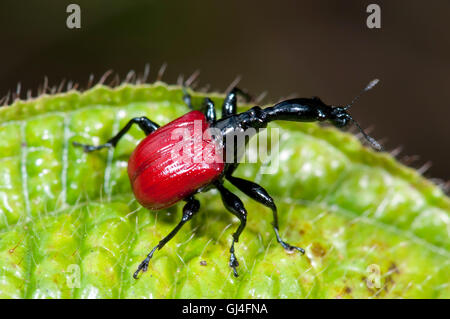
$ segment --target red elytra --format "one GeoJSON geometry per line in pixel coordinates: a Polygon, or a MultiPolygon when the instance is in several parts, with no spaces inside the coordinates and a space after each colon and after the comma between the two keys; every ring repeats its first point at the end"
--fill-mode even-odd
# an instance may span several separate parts
{"type": "Polygon", "coordinates": [[[192,111],[159,128],[140,142],[130,157],[128,165],[128,173],[134,194],[137,200],[142,206],[153,210],[166,208],[194,193],[199,189],[207,185],[220,176],[224,169],[224,164],[222,158],[221,146],[205,132],[209,127],[204,114],[199,111],[192,111]],[[182,156],[190,151],[193,156],[182,156]]]}

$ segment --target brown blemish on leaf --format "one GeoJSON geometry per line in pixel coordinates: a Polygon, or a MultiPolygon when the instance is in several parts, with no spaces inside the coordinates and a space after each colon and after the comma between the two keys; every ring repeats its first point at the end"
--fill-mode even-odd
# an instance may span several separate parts
{"type": "Polygon", "coordinates": [[[361,279],[363,282],[365,286],[369,292],[372,296],[376,294],[376,289],[370,288],[369,284],[369,280],[366,276],[362,276],[361,279]]]}
{"type": "Polygon", "coordinates": [[[324,247],[318,243],[316,242],[315,242],[312,244],[311,251],[315,257],[323,257],[326,253],[326,251],[324,247]]]}
{"type": "Polygon", "coordinates": [[[394,286],[395,282],[394,278],[393,277],[394,274],[399,274],[400,272],[395,262],[391,262],[390,267],[389,265],[387,276],[386,274],[384,286],[383,288],[387,293],[391,287],[394,286]]]}
{"type": "Polygon", "coordinates": [[[400,272],[400,271],[397,266],[395,262],[392,262],[388,269],[390,273],[392,273],[399,274],[400,272]]]}
{"type": "Polygon", "coordinates": [[[349,294],[353,291],[352,290],[349,286],[346,286],[344,289],[344,293],[349,294]]]}
{"type": "Polygon", "coordinates": [[[200,263],[201,266],[206,266],[207,264],[208,263],[204,260],[200,261],[200,263]]]}

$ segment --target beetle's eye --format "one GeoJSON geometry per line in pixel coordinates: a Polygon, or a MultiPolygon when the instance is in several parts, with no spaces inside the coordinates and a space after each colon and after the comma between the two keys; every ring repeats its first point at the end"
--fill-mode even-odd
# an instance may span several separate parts
{"type": "Polygon", "coordinates": [[[344,118],[337,118],[332,121],[333,125],[334,125],[339,128],[343,127],[347,124],[347,120],[344,118]]]}
{"type": "Polygon", "coordinates": [[[340,107],[337,107],[333,108],[331,113],[330,116],[330,122],[335,126],[339,128],[341,128],[347,125],[349,121],[349,116],[346,112],[344,108],[340,107]]]}
{"type": "Polygon", "coordinates": [[[342,116],[338,116],[331,120],[332,124],[337,127],[340,128],[344,127],[348,124],[349,120],[347,116],[343,115],[342,116]]]}

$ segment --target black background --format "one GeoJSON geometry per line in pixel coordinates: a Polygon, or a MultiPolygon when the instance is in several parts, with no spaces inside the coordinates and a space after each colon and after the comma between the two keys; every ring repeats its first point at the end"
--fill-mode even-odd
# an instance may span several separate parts
{"type": "Polygon", "coordinates": [[[430,160],[433,164],[426,176],[450,179],[449,160],[450,43],[449,30],[450,1],[444,0],[422,1],[335,1],[331,0],[305,1],[217,1],[213,0],[197,1],[124,1],[65,1],[61,0],[47,1],[2,0],[0,4],[0,96],[4,95],[21,81],[22,92],[32,88],[34,94],[46,75],[50,85],[59,84],[63,78],[86,84],[92,72],[97,81],[106,70],[112,69],[124,77],[130,69],[142,72],[146,63],[150,63],[152,81],[162,63],[167,62],[168,66],[164,80],[174,84],[179,74],[189,75],[197,69],[201,70],[200,85],[210,84],[212,89],[224,91],[237,75],[242,75],[240,86],[255,94],[267,91],[265,102],[275,101],[295,93],[302,97],[319,96],[328,104],[344,104],[349,102],[369,80],[376,77],[382,80],[375,90],[365,94],[352,110],[353,116],[365,127],[373,127],[372,134],[390,150],[403,145],[402,155],[420,155],[413,166],[418,167],[430,160]],[[382,29],[367,29],[366,24],[366,8],[371,2],[381,5],[382,29]],[[66,7],[70,2],[81,5],[81,29],[70,30],[66,26],[66,7]]]}

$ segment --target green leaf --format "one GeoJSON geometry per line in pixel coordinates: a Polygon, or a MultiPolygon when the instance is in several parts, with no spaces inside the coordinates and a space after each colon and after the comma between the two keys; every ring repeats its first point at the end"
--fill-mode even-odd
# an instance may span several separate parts
{"type": "MultiPolygon", "coordinates": [[[[157,212],[150,212],[140,207],[133,198],[126,172],[127,158],[143,135],[136,127],[113,149],[86,154],[71,145],[72,141],[97,144],[107,140],[132,117],[145,115],[162,125],[187,112],[180,88],[159,83],[151,85],[124,85],[115,89],[99,86],[82,93],[74,91],[15,103],[0,110],[0,298],[338,298],[356,297],[409,298],[449,298],[450,201],[440,189],[411,169],[403,166],[387,153],[376,153],[362,146],[354,136],[314,124],[280,123],[270,126],[280,129],[279,156],[271,158],[272,163],[278,159],[280,168],[273,174],[261,174],[261,163],[243,163],[235,174],[261,183],[273,196],[279,206],[281,234],[289,243],[305,247],[306,255],[287,254],[276,242],[271,225],[271,212],[232,188],[242,197],[249,214],[247,226],[236,248],[240,277],[234,278],[228,264],[231,235],[238,221],[225,210],[217,193],[213,191],[199,195],[202,211],[165,247],[156,253],[147,272],[136,281],[131,277],[137,266],[153,246],[174,227],[181,215],[181,205],[157,212]]],[[[205,94],[195,93],[194,101],[197,105],[205,94]]],[[[224,96],[211,94],[218,106],[224,96]]]]}

